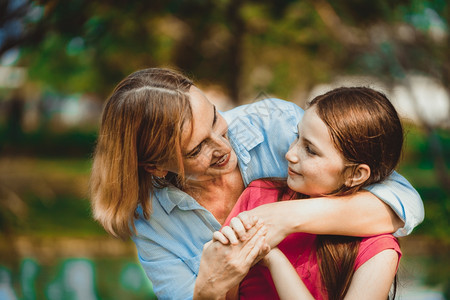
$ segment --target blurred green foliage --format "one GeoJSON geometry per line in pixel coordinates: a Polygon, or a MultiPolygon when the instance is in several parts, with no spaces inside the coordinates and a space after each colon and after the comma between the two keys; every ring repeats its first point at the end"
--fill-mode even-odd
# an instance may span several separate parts
{"type": "Polygon", "coordinates": [[[70,128],[64,131],[57,130],[50,128],[41,128],[28,132],[19,132],[16,137],[12,138],[8,128],[4,126],[0,126],[0,150],[3,155],[25,156],[54,157],[82,157],[89,158],[94,150],[97,137],[97,131],[93,131],[76,128],[70,128]]]}
{"type": "Polygon", "coordinates": [[[11,272],[4,267],[0,267],[3,281],[7,275],[14,283],[13,287],[18,299],[65,299],[69,300],[86,299],[112,299],[116,300],[125,299],[135,300],[142,299],[156,299],[151,286],[137,262],[129,258],[98,258],[94,259],[72,258],[43,263],[29,258],[23,260],[17,272],[11,272]]]}
{"type": "Polygon", "coordinates": [[[389,83],[392,79],[401,80],[407,71],[426,73],[449,84],[448,57],[448,43],[433,36],[432,30],[447,31],[449,18],[448,2],[443,0],[359,1],[292,0],[272,1],[239,0],[203,1],[134,1],[121,2],[106,0],[97,1],[79,0],[66,1],[60,0],[29,1],[29,5],[39,5],[43,10],[42,18],[34,23],[34,31],[26,39],[18,41],[22,52],[19,64],[28,68],[31,79],[45,87],[68,93],[95,93],[103,100],[121,79],[137,69],[155,66],[168,66],[181,69],[194,77],[197,83],[221,85],[235,103],[248,99],[262,90],[287,99],[292,98],[299,89],[308,90],[317,83],[329,81],[339,73],[375,74],[389,83]]]}
{"type": "MultiPolygon", "coordinates": [[[[417,190],[421,196],[423,200],[425,208],[425,218],[423,223],[414,231],[419,234],[426,234],[442,240],[450,245],[450,236],[449,231],[450,225],[448,216],[450,216],[450,196],[449,187],[442,186],[440,182],[439,175],[436,171],[435,161],[430,146],[429,135],[420,127],[409,124],[406,128],[406,138],[403,159],[399,167],[399,172],[407,178],[417,190]]],[[[450,132],[445,130],[436,130],[436,137],[440,142],[444,157],[447,158],[445,168],[450,173],[450,140],[450,132]]]]}

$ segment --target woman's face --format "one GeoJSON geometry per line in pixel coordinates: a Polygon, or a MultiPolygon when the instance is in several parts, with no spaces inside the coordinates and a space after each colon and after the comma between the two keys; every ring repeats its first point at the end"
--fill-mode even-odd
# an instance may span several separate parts
{"type": "Polygon", "coordinates": [[[343,173],[345,167],[343,158],[341,154],[335,147],[333,143],[327,127],[317,114],[314,106],[305,111],[303,118],[298,125],[298,138],[291,144],[290,148],[285,157],[288,161],[288,177],[287,182],[289,187],[293,190],[311,196],[318,196],[328,194],[341,187],[344,183],[344,178],[343,173]]]}
{"type": "MultiPolygon", "coordinates": [[[[194,86],[192,86],[189,91],[192,110],[192,120],[184,125],[181,143],[182,147],[184,168],[187,181],[204,181],[214,179],[231,172],[236,169],[237,163],[237,157],[229,142],[227,135],[228,126],[225,120],[217,111],[214,105],[210,103],[201,90],[194,86]]],[[[178,169],[175,164],[168,163],[164,168],[178,174],[178,169]]]]}

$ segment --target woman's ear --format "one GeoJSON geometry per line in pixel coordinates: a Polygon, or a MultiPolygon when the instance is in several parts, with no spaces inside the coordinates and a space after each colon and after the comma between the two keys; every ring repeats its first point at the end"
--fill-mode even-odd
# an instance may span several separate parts
{"type": "Polygon", "coordinates": [[[160,167],[153,165],[145,165],[144,168],[146,171],[157,177],[163,178],[164,177],[167,175],[168,171],[163,169],[160,167]]]}
{"type": "Polygon", "coordinates": [[[359,164],[353,171],[346,180],[345,184],[347,187],[351,187],[363,184],[366,180],[370,177],[371,171],[369,166],[365,164],[359,164]]]}

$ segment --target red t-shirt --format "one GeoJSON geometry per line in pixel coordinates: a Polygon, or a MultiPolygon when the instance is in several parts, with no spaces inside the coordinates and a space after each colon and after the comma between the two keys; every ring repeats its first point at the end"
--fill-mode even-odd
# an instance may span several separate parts
{"type": "MultiPolygon", "coordinates": [[[[285,238],[277,247],[283,252],[294,267],[308,289],[315,299],[322,299],[326,293],[323,289],[315,249],[315,243],[316,235],[304,233],[293,233],[285,238]]],[[[258,264],[251,268],[249,272],[240,285],[239,292],[240,299],[279,299],[278,295],[269,271],[266,267],[258,264]]],[[[258,206],[269,203],[276,202],[278,197],[278,191],[273,183],[262,180],[258,180],[251,183],[245,190],[237,202],[224,224],[228,225],[231,219],[239,214],[240,212],[250,210],[258,206]]],[[[382,251],[388,249],[394,249],[401,258],[401,251],[396,238],[389,234],[384,234],[362,239],[360,245],[354,268],[356,270],[368,260],[382,251]]],[[[289,199],[289,193],[283,196],[283,201],[289,199]]]]}

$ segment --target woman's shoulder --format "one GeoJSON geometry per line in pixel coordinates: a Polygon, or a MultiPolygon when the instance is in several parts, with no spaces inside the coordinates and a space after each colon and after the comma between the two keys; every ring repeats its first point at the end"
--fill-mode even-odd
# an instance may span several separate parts
{"type": "Polygon", "coordinates": [[[251,131],[252,130],[261,130],[265,131],[270,130],[271,127],[286,127],[290,128],[293,123],[295,127],[305,112],[295,103],[274,98],[271,98],[244,105],[239,106],[225,112],[221,112],[228,124],[232,132],[236,127],[240,129],[244,126],[251,131]]]}
{"type": "Polygon", "coordinates": [[[275,98],[268,98],[261,100],[247,104],[241,105],[234,108],[228,111],[222,112],[225,116],[240,116],[252,114],[257,114],[261,115],[268,116],[273,113],[278,111],[278,112],[283,114],[287,112],[295,113],[299,113],[303,114],[303,109],[294,103],[289,101],[284,100],[275,98]]]}

